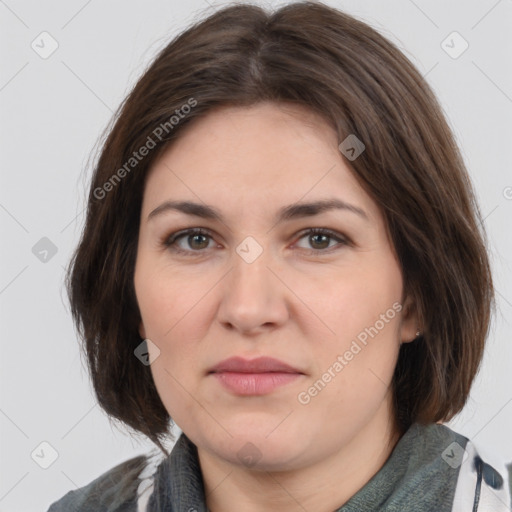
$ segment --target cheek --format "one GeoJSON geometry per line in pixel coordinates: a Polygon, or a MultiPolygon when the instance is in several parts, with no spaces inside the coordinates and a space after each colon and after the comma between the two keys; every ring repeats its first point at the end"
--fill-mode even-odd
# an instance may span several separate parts
{"type": "Polygon", "coordinates": [[[208,282],[208,276],[185,275],[181,272],[164,266],[149,266],[141,262],[140,269],[136,269],[135,282],[137,299],[142,318],[148,337],[164,341],[168,338],[172,338],[172,334],[192,317],[198,318],[197,311],[206,292],[211,286],[208,282]]]}
{"type": "Polygon", "coordinates": [[[185,273],[164,265],[143,265],[141,260],[140,269],[136,269],[135,282],[138,303],[146,335],[160,350],[159,356],[151,366],[155,380],[164,380],[172,384],[172,375],[182,382],[189,382],[193,373],[189,369],[198,367],[198,350],[200,343],[207,335],[208,327],[212,320],[211,293],[210,289],[214,286],[215,280],[204,273],[185,273]]]}
{"type": "Polygon", "coordinates": [[[373,333],[376,322],[377,330],[388,336],[392,331],[398,336],[399,303],[402,292],[402,283],[400,271],[395,265],[367,265],[357,268],[343,269],[336,278],[322,283],[323,287],[317,287],[316,291],[312,289],[309,296],[315,298],[313,303],[321,318],[331,329],[331,339],[336,340],[343,345],[360,335],[363,341],[369,328],[373,333]]]}
{"type": "Polygon", "coordinates": [[[190,387],[187,381],[188,374],[182,370],[191,368],[194,360],[193,353],[193,344],[189,339],[195,334],[190,331],[191,327],[190,320],[194,315],[199,298],[193,288],[186,285],[185,281],[177,276],[176,272],[167,272],[156,265],[145,265],[142,258],[135,272],[135,286],[138,304],[146,336],[154,345],[149,345],[151,364],[151,371],[156,388],[167,410],[174,410],[181,399],[182,386],[190,387]]]}
{"type": "Polygon", "coordinates": [[[175,273],[173,278],[166,277],[166,272],[161,272],[139,285],[137,297],[147,337],[156,345],[158,353],[156,358],[152,358],[151,371],[157,391],[165,407],[176,424],[182,428],[186,425],[191,412],[191,396],[198,396],[197,374],[190,369],[197,369],[199,360],[198,353],[199,341],[205,336],[207,321],[205,308],[206,300],[200,301],[205,293],[205,288],[189,285],[196,282],[178,278],[175,273]]]}
{"type": "MultiPolygon", "coordinates": [[[[329,299],[323,298],[319,308],[322,318],[332,331],[316,348],[317,364],[313,380],[324,380],[322,376],[329,372],[336,376],[324,388],[329,388],[324,397],[326,401],[339,406],[340,402],[344,404],[344,412],[360,410],[372,402],[378,403],[386,393],[394,372],[399,348],[399,329],[401,314],[401,306],[400,301],[402,289],[401,273],[395,263],[380,266],[361,268],[346,274],[343,279],[339,279],[337,288],[330,288],[329,299]]],[[[329,380],[330,376],[326,375],[325,380],[329,380]]]]}
{"type": "Polygon", "coordinates": [[[347,308],[347,314],[339,316],[335,327],[337,334],[330,343],[324,345],[321,353],[316,353],[318,363],[317,370],[310,380],[309,387],[303,389],[309,402],[305,409],[310,417],[321,417],[325,436],[350,436],[369,422],[374,415],[386,405],[391,389],[391,384],[399,350],[398,335],[399,314],[384,301],[385,308],[381,309],[382,303],[376,300],[372,303],[366,302],[365,309],[360,306],[347,308]],[[386,315],[387,323],[379,318],[381,312],[386,315]],[[350,422],[346,423],[348,417],[350,422]]]}

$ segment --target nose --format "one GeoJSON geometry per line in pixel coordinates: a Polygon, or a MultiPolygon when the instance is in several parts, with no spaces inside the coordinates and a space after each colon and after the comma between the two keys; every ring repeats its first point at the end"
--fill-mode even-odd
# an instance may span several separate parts
{"type": "Polygon", "coordinates": [[[289,315],[288,301],[290,292],[284,284],[275,263],[267,252],[263,251],[261,255],[250,263],[236,253],[233,257],[233,266],[222,283],[220,304],[217,314],[218,320],[226,329],[236,331],[245,335],[254,335],[274,329],[286,322],[289,315]]]}

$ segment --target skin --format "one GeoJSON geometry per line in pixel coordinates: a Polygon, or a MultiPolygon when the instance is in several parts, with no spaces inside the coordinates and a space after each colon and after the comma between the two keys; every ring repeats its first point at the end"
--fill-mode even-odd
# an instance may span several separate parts
{"type": "Polygon", "coordinates": [[[383,465],[399,439],[393,417],[391,383],[400,343],[413,341],[417,327],[414,309],[404,295],[402,276],[379,206],[359,185],[341,153],[336,133],[321,117],[301,107],[262,102],[253,107],[223,107],[208,113],[185,129],[178,140],[162,154],[149,173],[144,193],[134,283],[141,315],[140,336],[150,339],[151,368],[155,384],[169,415],[197,447],[209,509],[213,512],[282,510],[332,512],[362,488],[383,465]],[[279,359],[304,372],[297,379],[263,396],[238,396],[225,389],[208,371],[214,364],[235,355],[250,359],[263,355],[279,359]],[[300,403],[297,396],[317,382],[364,329],[374,325],[396,302],[404,307],[351,359],[307,404],[300,403]],[[338,198],[365,211],[367,219],[345,208],[276,223],[275,214],[282,206],[328,198],[338,198]],[[225,218],[223,222],[169,210],[148,220],[148,214],[167,200],[188,200],[217,207],[225,218]],[[178,254],[163,243],[172,233],[197,226],[208,230],[211,236],[182,237],[177,243],[187,254],[178,254]],[[250,235],[264,251],[250,264],[235,250],[250,235]],[[301,233],[311,227],[331,229],[350,241],[301,233]],[[251,466],[241,456],[250,441],[255,457],[251,466]]]}

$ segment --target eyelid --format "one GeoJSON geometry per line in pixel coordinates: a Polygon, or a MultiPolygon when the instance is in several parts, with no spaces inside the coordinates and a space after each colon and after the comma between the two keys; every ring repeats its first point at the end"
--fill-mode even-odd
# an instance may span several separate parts
{"type": "Polygon", "coordinates": [[[299,239],[306,235],[311,234],[324,234],[329,236],[334,239],[348,243],[352,243],[349,237],[338,231],[327,228],[321,227],[311,227],[300,231],[295,236],[299,239]]]}

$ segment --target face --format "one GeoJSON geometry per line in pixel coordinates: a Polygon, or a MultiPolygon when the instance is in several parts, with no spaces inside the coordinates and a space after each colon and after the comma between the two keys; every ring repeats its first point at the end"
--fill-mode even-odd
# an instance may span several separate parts
{"type": "Polygon", "coordinates": [[[378,206],[357,182],[338,148],[337,134],[323,120],[306,109],[263,102],[250,108],[220,108],[193,123],[151,168],[144,191],[135,275],[135,290],[141,314],[140,336],[148,339],[152,375],[160,397],[173,420],[203,452],[234,465],[251,463],[266,469],[298,468],[325,458],[348,447],[367,432],[384,430],[392,418],[390,385],[400,345],[413,339],[417,324],[404,303],[402,276],[378,206]],[[337,201],[337,207],[303,207],[303,204],[337,201]]]}

